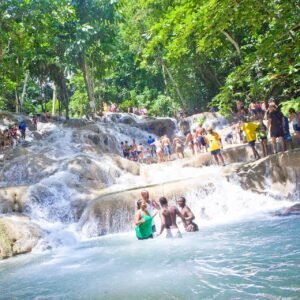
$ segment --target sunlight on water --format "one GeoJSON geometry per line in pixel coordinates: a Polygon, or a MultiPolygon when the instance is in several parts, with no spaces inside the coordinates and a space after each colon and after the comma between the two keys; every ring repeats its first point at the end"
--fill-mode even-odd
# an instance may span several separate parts
{"type": "Polygon", "coordinates": [[[127,299],[207,299],[215,298],[226,299],[265,299],[287,297],[297,300],[300,290],[300,276],[299,269],[300,241],[294,237],[298,235],[299,219],[288,218],[283,220],[279,219],[254,221],[224,226],[216,226],[212,228],[203,228],[197,233],[185,233],[182,239],[174,240],[159,238],[153,240],[137,241],[132,233],[109,236],[81,243],[74,247],[65,247],[47,252],[19,257],[0,263],[0,286],[2,293],[0,298],[39,299],[127,299]]]}

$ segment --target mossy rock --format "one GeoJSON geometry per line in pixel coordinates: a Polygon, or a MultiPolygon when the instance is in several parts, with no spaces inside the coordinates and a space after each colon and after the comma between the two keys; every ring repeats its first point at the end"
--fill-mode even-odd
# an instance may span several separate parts
{"type": "Polygon", "coordinates": [[[14,254],[13,253],[11,241],[7,233],[7,231],[6,227],[0,219],[0,259],[2,259],[10,257],[14,254]]]}

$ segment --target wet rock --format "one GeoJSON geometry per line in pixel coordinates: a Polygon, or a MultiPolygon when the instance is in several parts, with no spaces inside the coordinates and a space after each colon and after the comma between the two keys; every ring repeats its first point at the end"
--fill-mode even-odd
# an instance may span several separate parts
{"type": "Polygon", "coordinates": [[[159,118],[155,119],[145,119],[145,121],[140,123],[138,123],[134,126],[144,130],[145,130],[149,132],[158,136],[161,136],[166,134],[167,136],[172,137],[174,134],[176,127],[175,120],[168,118],[159,118]]]}
{"type": "Polygon", "coordinates": [[[298,203],[290,207],[281,209],[282,210],[277,211],[272,215],[276,216],[283,216],[283,217],[285,216],[300,215],[300,203],[298,203]]]}
{"type": "Polygon", "coordinates": [[[292,198],[296,195],[295,192],[299,191],[300,183],[300,148],[275,155],[272,155],[254,162],[244,164],[244,165],[237,170],[237,173],[241,179],[241,183],[244,188],[259,192],[269,192],[270,194],[288,197],[288,198],[292,198]]]}
{"type": "Polygon", "coordinates": [[[35,247],[38,241],[42,234],[42,230],[35,224],[31,223],[30,218],[20,215],[8,215],[10,216],[0,217],[0,259],[7,258],[16,255],[29,252],[35,247]]]}

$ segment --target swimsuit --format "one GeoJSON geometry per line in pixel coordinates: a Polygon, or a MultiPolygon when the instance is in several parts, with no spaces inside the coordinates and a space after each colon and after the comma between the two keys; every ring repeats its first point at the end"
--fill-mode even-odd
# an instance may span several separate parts
{"type": "Polygon", "coordinates": [[[148,215],[141,213],[141,218],[145,221],[135,227],[136,235],[139,240],[151,238],[153,238],[152,231],[152,217],[149,215],[148,215]]]}
{"type": "Polygon", "coordinates": [[[182,237],[181,233],[178,228],[167,228],[165,232],[166,232],[165,237],[168,238],[182,238],[182,237]]]}

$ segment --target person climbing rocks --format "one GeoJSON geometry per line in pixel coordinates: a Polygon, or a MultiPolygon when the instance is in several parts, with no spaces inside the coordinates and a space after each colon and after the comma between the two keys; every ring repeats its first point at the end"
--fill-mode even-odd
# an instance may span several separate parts
{"type": "Polygon", "coordinates": [[[21,137],[24,141],[25,140],[26,134],[26,124],[24,120],[22,120],[19,124],[19,129],[21,133],[21,137]]]}
{"type": "Polygon", "coordinates": [[[220,137],[218,133],[214,131],[213,130],[210,126],[207,130],[208,134],[206,136],[206,141],[209,145],[209,150],[217,163],[219,166],[219,160],[221,161],[223,166],[225,165],[224,159],[221,152],[221,148],[223,148],[222,142],[220,137]]]}
{"type": "Polygon", "coordinates": [[[256,130],[256,136],[259,141],[260,141],[262,150],[263,152],[264,157],[266,157],[268,154],[268,140],[267,142],[268,131],[266,125],[264,124],[263,119],[260,119],[259,124],[256,130]]]}
{"type": "Polygon", "coordinates": [[[260,159],[260,156],[257,151],[255,146],[256,138],[256,130],[258,126],[256,123],[252,122],[250,122],[246,119],[242,120],[241,129],[244,133],[249,146],[251,148],[255,159],[260,159]]]}

